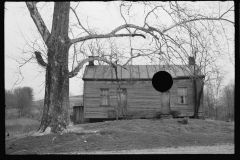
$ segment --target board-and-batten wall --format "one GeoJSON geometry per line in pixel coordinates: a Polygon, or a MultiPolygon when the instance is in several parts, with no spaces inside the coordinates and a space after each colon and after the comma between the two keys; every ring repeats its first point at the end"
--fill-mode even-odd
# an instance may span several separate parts
{"type": "MultiPolygon", "coordinates": [[[[117,95],[116,90],[117,86],[117,82],[105,81],[84,81],[84,118],[105,118],[116,117],[112,114],[114,111],[114,107],[117,106],[117,95]],[[100,107],[100,88],[108,88],[110,97],[110,107],[100,107]]],[[[134,117],[147,117],[145,118],[155,117],[161,110],[161,101],[160,99],[161,93],[155,90],[152,85],[152,81],[140,81],[130,84],[124,81],[121,85],[121,88],[127,88],[127,101],[128,105],[127,110],[128,114],[134,117]]],[[[173,86],[170,90],[170,107],[171,111],[178,111],[180,114],[180,116],[192,116],[194,110],[192,81],[189,79],[183,79],[181,80],[174,80],[173,86]],[[177,87],[187,87],[187,104],[178,104],[177,87]]],[[[199,111],[199,115],[202,115],[202,102],[199,111]]],[[[198,90],[200,90],[200,84],[198,84],[198,90]]]]}

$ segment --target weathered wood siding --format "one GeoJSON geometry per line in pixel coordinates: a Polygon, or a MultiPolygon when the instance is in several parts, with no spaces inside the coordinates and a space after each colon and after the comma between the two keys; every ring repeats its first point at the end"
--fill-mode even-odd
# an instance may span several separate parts
{"type": "MultiPolygon", "coordinates": [[[[105,81],[84,81],[84,118],[106,118],[115,117],[115,112],[114,110],[117,105],[117,94],[116,90],[117,86],[117,82],[105,81]],[[100,107],[100,88],[108,88],[110,96],[110,107],[100,107]]],[[[153,87],[151,81],[140,81],[136,82],[131,82],[133,83],[125,82],[121,82],[121,88],[127,88],[127,101],[128,105],[127,110],[128,115],[136,118],[143,117],[149,118],[157,116],[161,110],[161,105],[160,92],[156,91],[153,87]]],[[[170,107],[171,111],[178,111],[180,114],[180,116],[192,116],[194,110],[192,82],[190,79],[174,80],[173,86],[170,90],[170,107]],[[187,99],[187,104],[183,105],[177,104],[177,87],[187,87],[188,92],[187,99]]],[[[199,111],[202,112],[202,104],[199,111]]],[[[198,86],[199,90],[200,88],[199,84],[198,86]]],[[[120,112],[120,117],[122,116],[120,112]]]]}
{"type": "MultiPolygon", "coordinates": [[[[192,116],[194,113],[194,96],[193,83],[191,79],[182,79],[180,80],[174,80],[174,82],[172,87],[170,90],[170,105],[171,111],[178,111],[180,114],[180,116],[192,116]],[[177,88],[180,87],[187,87],[187,97],[186,104],[178,104],[178,97],[177,88]]],[[[199,115],[202,116],[203,114],[203,112],[202,103],[201,104],[199,110],[199,115]]],[[[200,85],[200,81],[198,81],[197,84],[197,90],[199,91],[201,86],[200,85]]],[[[202,102],[202,99],[201,101],[202,102]]]]}

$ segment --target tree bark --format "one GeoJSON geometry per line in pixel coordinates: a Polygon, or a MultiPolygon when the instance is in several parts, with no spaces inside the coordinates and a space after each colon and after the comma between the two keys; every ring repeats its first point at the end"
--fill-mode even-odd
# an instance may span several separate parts
{"type": "Polygon", "coordinates": [[[195,77],[194,76],[193,83],[194,97],[194,118],[198,118],[197,105],[197,85],[195,77]]]}
{"type": "Polygon", "coordinates": [[[198,118],[198,113],[200,107],[202,95],[203,95],[203,90],[204,84],[202,84],[199,92],[197,98],[196,110],[196,114],[197,116],[194,118],[198,118]]]}
{"type": "Polygon", "coordinates": [[[44,132],[47,127],[51,127],[51,132],[56,132],[61,131],[66,128],[69,122],[68,110],[69,108],[69,79],[68,72],[69,74],[68,67],[68,53],[70,45],[68,44],[69,40],[68,34],[69,12],[70,2],[56,2],[54,6],[53,22],[52,26],[52,30],[50,38],[48,42],[48,63],[46,68],[45,85],[46,83],[45,89],[44,108],[43,113],[43,117],[40,126],[39,131],[44,132]]]}

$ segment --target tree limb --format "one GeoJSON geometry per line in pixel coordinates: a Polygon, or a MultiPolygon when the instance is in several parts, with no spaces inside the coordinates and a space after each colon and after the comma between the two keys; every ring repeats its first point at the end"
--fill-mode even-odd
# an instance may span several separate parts
{"type": "Polygon", "coordinates": [[[44,41],[47,46],[48,37],[49,38],[51,34],[50,33],[47,28],[36,6],[36,2],[26,2],[27,7],[34,22],[36,26],[44,41]]]}
{"type": "Polygon", "coordinates": [[[72,44],[83,41],[93,39],[105,38],[118,37],[124,37],[129,36],[127,37],[132,36],[132,37],[136,36],[140,36],[144,38],[146,38],[144,35],[140,34],[114,34],[108,33],[110,34],[100,34],[98,35],[94,34],[87,36],[81,37],[74,39],[71,40],[71,44],[72,44]]]}
{"type": "Polygon", "coordinates": [[[73,12],[74,13],[76,18],[77,18],[79,24],[82,28],[82,29],[88,33],[90,35],[92,34],[88,31],[86,30],[88,29],[84,28],[79,19],[75,10],[71,7],[70,8],[73,12]]]}
{"type": "Polygon", "coordinates": [[[206,17],[202,18],[196,18],[188,20],[183,21],[173,25],[166,29],[161,32],[164,33],[173,28],[177,26],[179,26],[186,23],[200,20],[224,20],[229,22],[235,25],[235,23],[231,21],[220,17],[221,18],[213,18],[206,17]]]}
{"type": "Polygon", "coordinates": [[[96,60],[105,62],[106,63],[113,66],[114,67],[120,66],[121,67],[125,69],[126,69],[125,67],[112,62],[102,57],[91,57],[86,59],[85,59],[80,62],[75,69],[70,72],[69,73],[69,78],[71,78],[77,75],[80,70],[83,66],[84,64],[90,61],[96,60]]]}
{"type": "Polygon", "coordinates": [[[42,57],[40,52],[36,51],[34,52],[38,63],[40,65],[43,67],[46,67],[47,65],[46,61],[45,63],[42,57]]]}
{"type": "Polygon", "coordinates": [[[148,27],[148,28],[141,27],[133,24],[125,24],[118,27],[111,32],[107,34],[103,34],[97,35],[96,34],[83,37],[76,38],[71,40],[71,44],[91,39],[102,38],[120,37],[129,36],[142,36],[144,39],[145,37],[145,36],[141,34],[115,34],[119,31],[126,28],[134,28],[138,30],[142,31],[151,35],[155,38],[158,39],[158,37],[157,36],[153,34],[153,30],[161,35],[166,32],[177,26],[194,21],[203,20],[224,20],[234,24],[234,22],[228,20],[223,18],[215,18],[203,17],[201,18],[196,18],[188,20],[183,21],[173,25],[168,28],[161,31],[159,29],[149,26],[148,27]]]}
{"type": "Polygon", "coordinates": [[[91,39],[102,38],[121,37],[128,36],[140,36],[144,38],[146,37],[142,34],[115,34],[119,31],[126,28],[134,28],[138,30],[140,30],[144,32],[149,34],[158,39],[152,32],[153,31],[155,31],[159,33],[159,34],[163,34],[157,29],[152,27],[147,29],[147,28],[142,27],[132,24],[125,24],[123,25],[122,25],[118,27],[111,32],[107,34],[103,34],[97,35],[96,34],[83,37],[76,38],[71,40],[71,44],[77,43],[78,42],[87,40],[91,39]]]}

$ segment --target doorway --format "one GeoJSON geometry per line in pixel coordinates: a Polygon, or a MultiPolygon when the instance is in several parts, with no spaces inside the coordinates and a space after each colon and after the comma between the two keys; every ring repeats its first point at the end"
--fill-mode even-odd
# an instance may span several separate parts
{"type": "Polygon", "coordinates": [[[83,106],[74,106],[73,109],[73,120],[74,126],[76,124],[80,124],[84,123],[84,113],[83,106]]]}
{"type": "Polygon", "coordinates": [[[170,106],[170,94],[169,90],[165,92],[161,92],[161,96],[160,94],[161,98],[160,97],[161,100],[161,113],[164,114],[170,114],[171,113],[170,106]]]}
{"type": "Polygon", "coordinates": [[[120,94],[118,94],[117,99],[120,109],[122,106],[123,114],[126,115],[127,113],[127,92],[126,88],[121,88],[120,90],[120,94]]]}

